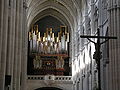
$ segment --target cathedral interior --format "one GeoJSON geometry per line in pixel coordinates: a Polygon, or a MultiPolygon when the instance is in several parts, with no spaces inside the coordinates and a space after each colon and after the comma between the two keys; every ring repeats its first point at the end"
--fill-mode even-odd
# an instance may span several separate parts
{"type": "Polygon", "coordinates": [[[118,55],[120,52],[120,0],[0,0],[0,90],[120,90],[120,55],[118,55]]]}

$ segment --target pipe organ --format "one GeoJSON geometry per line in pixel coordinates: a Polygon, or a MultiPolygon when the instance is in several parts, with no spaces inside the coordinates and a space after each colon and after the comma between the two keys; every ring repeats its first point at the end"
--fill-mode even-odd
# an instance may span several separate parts
{"type": "Polygon", "coordinates": [[[54,33],[52,28],[47,28],[45,33],[44,31],[44,33],[39,31],[38,29],[38,25],[34,25],[32,28],[32,29],[29,33],[29,56],[33,64],[32,67],[33,65],[33,74],[42,75],[50,74],[59,75],[64,75],[65,70],[64,68],[65,64],[63,63],[65,63],[64,59],[68,57],[68,53],[69,39],[69,32],[68,34],[66,26],[60,26],[60,31],[58,33],[54,33]]]}
{"type": "Polygon", "coordinates": [[[60,26],[60,32],[58,32],[58,35],[55,35],[52,30],[52,28],[47,28],[46,31],[43,36],[39,34],[41,33],[38,31],[38,25],[34,25],[32,29],[30,33],[29,31],[29,36],[30,48],[30,52],[32,53],[47,54],[67,54],[68,48],[69,37],[69,33],[67,31],[66,26],[60,26]]]}

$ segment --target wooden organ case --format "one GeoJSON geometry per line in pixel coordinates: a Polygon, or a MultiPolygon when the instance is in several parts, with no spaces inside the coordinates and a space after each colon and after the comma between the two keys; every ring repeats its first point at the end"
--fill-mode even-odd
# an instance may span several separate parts
{"type": "Polygon", "coordinates": [[[28,53],[29,51],[28,60],[28,75],[48,75],[46,74],[55,75],[68,75],[69,71],[70,73],[69,64],[68,51],[69,46],[68,42],[69,44],[69,33],[67,31],[65,26],[61,26],[60,28],[61,30],[62,31],[58,32],[57,38],[55,35],[52,31],[52,28],[48,29],[47,27],[46,33],[45,31],[44,36],[41,36],[39,30],[38,31],[38,26],[36,25],[30,33],[29,31],[29,49],[28,53]]]}
{"type": "Polygon", "coordinates": [[[33,65],[32,69],[33,68],[32,74],[37,75],[48,75],[46,74],[53,75],[64,75],[65,71],[66,73],[67,71],[66,72],[64,68],[65,66],[64,58],[66,57],[58,56],[48,56],[50,55],[46,56],[42,55],[43,56],[40,55],[38,56],[33,56],[32,63],[33,63],[32,67],[33,65]],[[33,59],[36,58],[38,59],[33,59]]]}

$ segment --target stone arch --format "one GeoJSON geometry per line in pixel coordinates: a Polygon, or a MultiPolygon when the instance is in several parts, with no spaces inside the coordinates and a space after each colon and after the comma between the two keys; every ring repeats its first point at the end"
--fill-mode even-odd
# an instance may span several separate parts
{"type": "MultiPolygon", "coordinates": [[[[74,12],[76,11],[74,9],[77,9],[77,3],[75,3],[75,1],[73,2],[73,0],[70,1],[74,3],[75,7],[74,9],[73,8],[71,8],[71,6],[69,5],[69,3],[66,3],[65,1],[57,0],[56,1],[55,0],[51,0],[50,4],[52,2],[52,3],[55,3],[55,4],[57,3],[66,8],[70,13],[75,18],[76,15],[74,15],[75,14],[74,12]],[[56,2],[56,3],[55,2],[56,2]]],[[[50,0],[42,0],[39,2],[39,0],[31,0],[30,3],[28,3],[29,6],[32,5],[32,3],[35,3],[35,4],[33,4],[33,5],[38,6],[39,5],[50,1],[50,0]],[[36,3],[35,2],[36,1],[36,3]],[[39,2],[39,3],[38,2],[39,2]]],[[[77,13],[78,13],[78,10],[77,13]]]]}
{"type": "MultiPolygon", "coordinates": [[[[51,15],[44,15],[45,16],[38,19],[33,25],[37,24],[38,26],[40,31],[42,30],[44,32],[46,31],[46,28],[50,28],[51,27],[53,29],[53,32],[55,33],[55,31],[58,32],[60,30],[60,25],[64,25],[67,26],[66,24],[64,24],[64,22],[61,22],[59,19],[51,15]],[[54,23],[55,22],[55,23],[54,23]],[[40,25],[40,26],[39,26],[40,25]],[[55,30],[55,31],[54,30],[55,30]],[[56,30],[57,30],[57,31],[56,30]]],[[[41,35],[42,35],[42,32],[41,32],[41,35]]],[[[31,25],[32,26],[32,25],[31,25]]]]}
{"type": "Polygon", "coordinates": [[[57,15],[55,12],[57,12],[57,11],[51,8],[48,8],[42,11],[40,12],[42,13],[37,14],[33,19],[30,26],[39,20],[47,16],[51,16],[57,19],[65,25],[69,27],[70,29],[71,27],[67,19],[60,13],[58,11],[57,15]],[[50,13],[49,14],[49,12],[50,12],[50,13]]]}
{"type": "Polygon", "coordinates": [[[28,9],[29,14],[28,14],[27,18],[28,16],[28,27],[29,27],[35,17],[40,13],[43,13],[41,12],[47,9],[52,9],[58,12],[63,15],[63,17],[67,20],[70,25],[68,26],[71,26],[72,29],[76,23],[75,20],[75,15],[71,14],[70,11],[73,11],[69,9],[69,11],[67,7],[66,9],[67,5],[66,7],[64,6],[63,8],[65,9],[60,8],[60,4],[58,9],[58,6],[57,8],[55,4],[50,5],[52,4],[48,3],[46,2],[49,2],[45,0],[45,1],[37,5],[39,6],[39,5],[43,7],[35,7],[36,5],[35,6],[31,6],[30,9],[28,9]]]}
{"type": "Polygon", "coordinates": [[[36,90],[63,90],[63,89],[55,87],[43,87],[35,89],[36,90]]]}
{"type": "MultiPolygon", "coordinates": [[[[36,13],[36,14],[37,15],[31,16],[31,18],[29,18],[28,23],[28,27],[29,27],[33,20],[38,14],[47,9],[50,9],[49,7],[46,7],[36,13]]],[[[72,29],[73,27],[73,26],[69,18],[62,12],[58,9],[54,7],[53,7],[50,8],[57,11],[61,13],[62,13],[62,14],[64,17],[68,22],[72,29]]]]}
{"type": "MultiPolygon", "coordinates": [[[[59,15],[63,15],[62,16],[60,19],[59,16],[54,14],[55,13],[51,14],[47,14],[45,15],[50,15],[56,17],[54,18],[58,17],[56,18],[60,20],[61,18],[62,20],[62,22],[68,23],[68,29],[71,35],[70,36],[70,42],[73,43],[73,39],[72,38],[74,31],[78,30],[77,29],[77,17],[79,12],[78,8],[77,10],[75,6],[74,8],[74,4],[72,9],[71,4],[70,6],[68,2],[67,4],[66,1],[61,1],[57,0],[57,2],[60,4],[54,3],[49,3],[49,0],[39,0],[41,1],[37,0],[31,0],[27,2],[28,4],[29,9],[28,7],[28,11],[27,20],[28,18],[27,22],[28,20],[27,26],[29,31],[31,25],[38,19],[40,18],[40,17],[35,20],[36,16],[43,12],[44,11],[48,9],[51,9],[59,13],[59,15]]],[[[73,0],[70,0],[70,2],[73,2],[73,0]]],[[[70,47],[73,47],[73,45],[70,45],[70,47]]],[[[41,18],[44,17],[43,15],[41,18]]],[[[71,56],[71,53],[70,54],[71,56]]]]}
{"type": "MultiPolygon", "coordinates": [[[[53,88],[58,88],[59,90],[68,90],[67,88],[69,88],[66,86],[65,85],[60,85],[59,83],[58,84],[55,84],[56,83],[48,85],[44,82],[38,84],[35,81],[34,84],[32,83],[32,85],[28,89],[30,89],[30,90],[39,90],[40,88],[45,88],[46,87],[46,88],[53,87],[53,88]]],[[[46,89],[46,90],[48,90],[46,89]]],[[[45,89],[44,89],[45,90],[45,89]]]]}

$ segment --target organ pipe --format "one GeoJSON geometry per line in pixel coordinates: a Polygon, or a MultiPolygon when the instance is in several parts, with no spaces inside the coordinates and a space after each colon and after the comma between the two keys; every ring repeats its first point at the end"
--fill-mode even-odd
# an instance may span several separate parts
{"type": "Polygon", "coordinates": [[[29,33],[30,50],[30,52],[32,52],[41,53],[39,54],[43,53],[47,54],[49,53],[54,54],[52,53],[57,54],[62,53],[66,53],[68,48],[66,47],[68,47],[69,37],[69,33],[67,31],[66,26],[60,26],[60,33],[59,31],[57,35],[54,33],[52,28],[48,28],[47,27],[46,32],[45,31],[43,36],[42,36],[40,31],[38,29],[38,25],[34,25],[32,28],[32,29],[29,33]]]}

